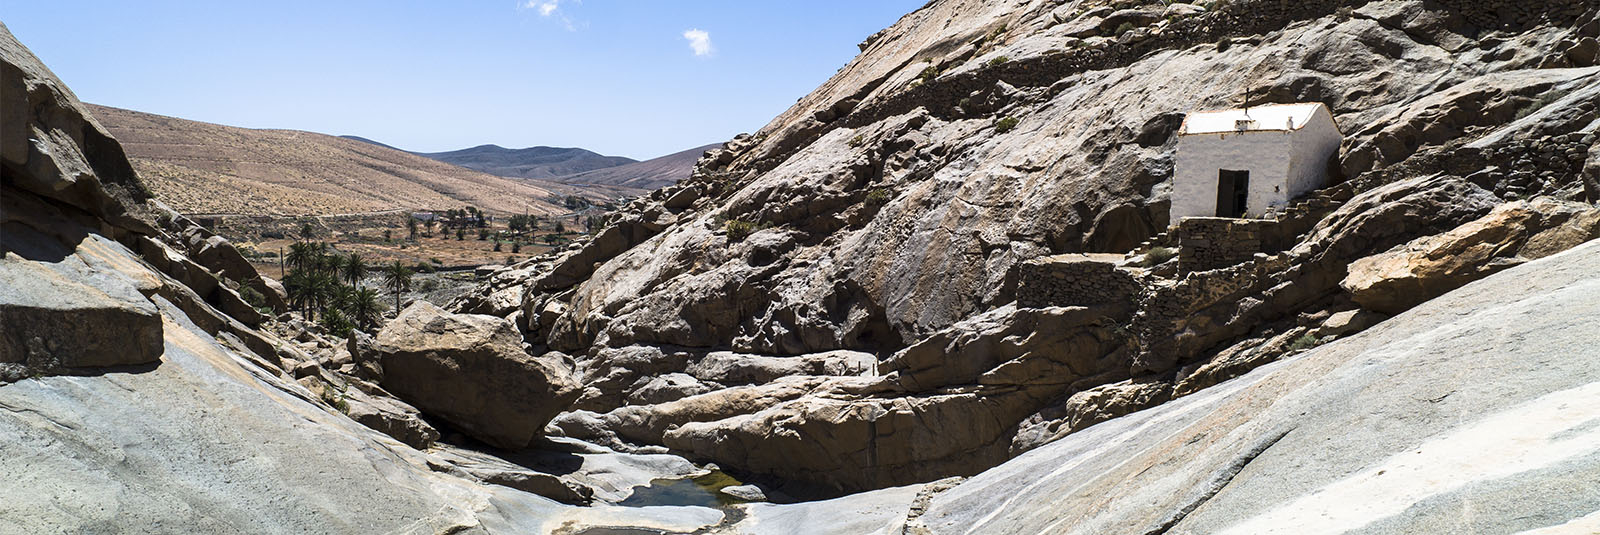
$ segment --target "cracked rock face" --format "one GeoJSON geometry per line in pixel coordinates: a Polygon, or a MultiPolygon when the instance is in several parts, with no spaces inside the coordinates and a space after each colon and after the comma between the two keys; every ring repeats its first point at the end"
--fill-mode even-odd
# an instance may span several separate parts
{"type": "Polygon", "coordinates": [[[1600,244],[1592,243],[1502,272],[1437,298],[1363,333],[1147,411],[1105,422],[1018,457],[934,497],[920,520],[934,533],[1301,533],[1309,531],[1436,532],[1508,532],[1559,527],[1583,533],[1600,501],[1587,486],[1567,484],[1600,476],[1600,438],[1590,424],[1600,413],[1593,400],[1600,378],[1585,348],[1600,342],[1600,329],[1594,329],[1600,244]]]}
{"type": "Polygon", "coordinates": [[[1586,531],[1600,505],[1587,482],[1600,478],[1596,365],[1599,244],[1560,251],[1593,234],[1591,199],[1600,73],[1592,64],[1600,11],[1587,3],[1384,0],[1362,3],[1249,1],[1122,12],[1094,1],[1004,3],[939,0],[863,43],[864,55],[763,130],[707,153],[692,180],[631,204],[593,241],[495,273],[484,291],[457,301],[476,316],[416,304],[375,341],[339,344],[307,328],[283,337],[250,328],[218,273],[248,278],[222,244],[181,222],[154,227],[118,148],[29,52],[0,31],[4,100],[0,317],[35,336],[4,335],[0,361],[34,363],[39,352],[85,365],[153,362],[0,383],[0,482],[0,531],[98,530],[507,532],[1026,533],[1516,532],[1549,527],[1586,531]],[[1129,248],[1165,226],[1173,130],[1185,110],[1233,104],[1242,85],[1271,101],[1325,101],[1348,134],[1342,195],[1284,250],[1240,265],[1158,281],[1131,304],[1018,308],[1016,265],[1045,254],[1129,248]],[[552,500],[616,502],[650,479],[699,471],[667,449],[776,482],[761,491],[865,492],[831,500],[728,508],[565,506],[552,500]],[[556,437],[563,451],[469,452],[439,441],[425,413],[505,449],[526,447],[543,428],[636,452],[627,456],[556,437]],[[1418,305],[1361,298],[1407,280],[1441,296],[1418,305]],[[98,331],[34,332],[86,316],[120,324],[98,331]],[[48,294],[17,287],[45,278],[87,288],[48,294]],[[1380,273],[1350,292],[1339,286],[1354,274],[1380,273]]]}
{"type": "Polygon", "coordinates": [[[528,343],[571,354],[585,389],[576,407],[600,415],[583,432],[685,451],[702,459],[784,481],[848,491],[969,473],[1088,425],[1193,394],[1297,350],[1296,341],[1347,335],[1299,319],[1358,310],[1368,319],[1404,308],[1366,309],[1339,286],[1351,262],[1482,217],[1497,204],[1520,196],[1582,201],[1587,186],[1582,172],[1595,129],[1600,68],[1584,63],[1583,41],[1598,25],[1592,5],[1554,0],[1501,10],[1473,2],[1234,2],[1203,7],[1036,2],[1009,4],[949,0],[930,3],[863,43],[863,54],[764,128],[706,153],[690,180],[629,204],[593,242],[509,270],[463,305],[486,311],[522,289],[520,326],[528,343]],[[1126,252],[1167,227],[1175,131],[1188,111],[1237,106],[1248,89],[1253,103],[1323,102],[1332,110],[1347,139],[1333,178],[1350,184],[1337,204],[1309,219],[1278,255],[1228,272],[1148,290],[1153,297],[1076,316],[1017,308],[1020,264],[1043,256],[1079,252],[1126,252]],[[871,354],[878,361],[871,376],[797,364],[810,356],[841,351],[871,354]],[[926,411],[979,420],[925,436],[902,431],[898,418],[926,411]],[[734,377],[703,372],[730,353],[769,373],[734,377]]]}

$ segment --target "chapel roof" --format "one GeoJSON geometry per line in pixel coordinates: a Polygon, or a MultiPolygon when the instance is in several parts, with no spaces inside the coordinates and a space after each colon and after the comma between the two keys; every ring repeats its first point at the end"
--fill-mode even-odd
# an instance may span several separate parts
{"type": "Polygon", "coordinates": [[[1246,109],[1234,109],[1192,112],[1187,115],[1179,131],[1180,135],[1227,133],[1246,131],[1282,131],[1299,130],[1309,123],[1317,110],[1326,107],[1320,103],[1295,103],[1293,104],[1270,104],[1250,107],[1246,109]]]}

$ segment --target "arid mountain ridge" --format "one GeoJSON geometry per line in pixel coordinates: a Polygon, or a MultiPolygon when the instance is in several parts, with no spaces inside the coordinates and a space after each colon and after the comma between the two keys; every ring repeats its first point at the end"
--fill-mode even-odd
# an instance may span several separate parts
{"type": "Polygon", "coordinates": [[[689,177],[698,159],[708,151],[720,148],[722,143],[702,146],[647,160],[602,168],[554,178],[552,180],[560,182],[578,184],[599,184],[653,190],[668,186],[689,177]]]}
{"type": "Polygon", "coordinates": [[[638,162],[630,158],[602,155],[585,149],[541,146],[513,149],[491,144],[486,144],[459,150],[431,153],[415,153],[428,158],[500,176],[527,179],[551,179],[597,169],[614,167],[638,162]]]}
{"type": "Polygon", "coordinates": [[[183,213],[314,215],[372,212],[390,210],[457,207],[468,204],[500,213],[560,213],[566,210],[551,202],[566,193],[559,185],[514,181],[354,140],[303,131],[246,129],[92,105],[90,109],[120,141],[159,199],[183,213]]]}
{"type": "MultiPolygon", "coordinates": [[[[453,151],[433,153],[413,153],[432,159],[511,178],[538,179],[577,185],[601,185],[636,189],[642,192],[661,188],[687,178],[699,158],[707,151],[721,147],[719,143],[689,149],[643,161],[637,161],[624,157],[604,156],[584,149],[537,146],[520,149],[510,149],[491,144],[453,151]]],[[[343,136],[384,146],[388,145],[354,136],[343,136]]]]}
{"type": "MultiPolygon", "coordinates": [[[[597,203],[638,195],[686,176],[700,152],[640,162],[624,158],[600,157],[582,149],[557,149],[555,154],[539,154],[548,161],[536,177],[502,177],[441,161],[362,138],[289,130],[238,128],[90,104],[97,117],[128,147],[130,157],[160,198],[183,213],[245,215],[333,215],[398,210],[441,209],[472,205],[497,213],[555,214],[564,212],[563,198],[576,195],[597,203]],[[589,181],[555,176],[620,165],[625,166],[589,181]]],[[[507,157],[518,158],[529,153],[512,151],[507,157]]]]}

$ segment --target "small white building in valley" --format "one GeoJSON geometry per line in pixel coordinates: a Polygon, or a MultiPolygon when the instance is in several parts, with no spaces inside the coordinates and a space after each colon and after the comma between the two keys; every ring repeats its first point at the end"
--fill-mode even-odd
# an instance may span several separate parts
{"type": "Polygon", "coordinates": [[[1239,109],[1189,113],[1179,130],[1170,215],[1173,224],[1186,217],[1260,217],[1306,192],[1326,187],[1331,160],[1337,156],[1342,136],[1328,108],[1320,103],[1265,105],[1239,109]]]}

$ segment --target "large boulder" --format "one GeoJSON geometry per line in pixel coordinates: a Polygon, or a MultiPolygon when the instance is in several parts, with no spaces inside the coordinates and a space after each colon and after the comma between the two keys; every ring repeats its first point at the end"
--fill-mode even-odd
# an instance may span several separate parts
{"type": "Polygon", "coordinates": [[[510,321],[491,316],[450,313],[420,300],[403,311],[379,333],[373,347],[383,370],[381,386],[426,413],[437,416],[487,444],[508,449],[524,448],[540,437],[544,424],[575,401],[580,391],[567,365],[557,358],[531,355],[522,349],[522,337],[510,321]]]}
{"type": "Polygon", "coordinates": [[[825,494],[840,491],[857,491],[931,480],[952,475],[972,475],[1007,458],[1013,426],[1055,391],[1046,387],[983,386],[924,395],[885,397],[859,397],[850,391],[866,386],[854,378],[839,378],[812,394],[772,405],[749,414],[709,421],[690,421],[664,432],[662,444],[695,457],[805,485],[810,492],[825,494]]]}
{"type": "Polygon", "coordinates": [[[1485,216],[1438,235],[1419,238],[1389,251],[1359,259],[1350,265],[1348,274],[1340,284],[1362,307],[1387,313],[1397,313],[1500,270],[1571,248],[1600,235],[1600,210],[1590,205],[1541,198],[1530,202],[1514,202],[1501,205],[1485,216]]]}
{"type": "MultiPolygon", "coordinates": [[[[5,248],[0,253],[0,368],[0,381],[12,376],[78,368],[144,364],[157,361],[163,353],[163,324],[155,306],[141,294],[138,287],[154,279],[139,280],[96,263],[97,258],[87,251],[80,254],[58,249],[57,243],[22,224],[9,223],[0,230],[5,236],[5,248]]],[[[87,235],[80,246],[88,250],[120,248],[117,244],[97,235],[87,235]]]]}

